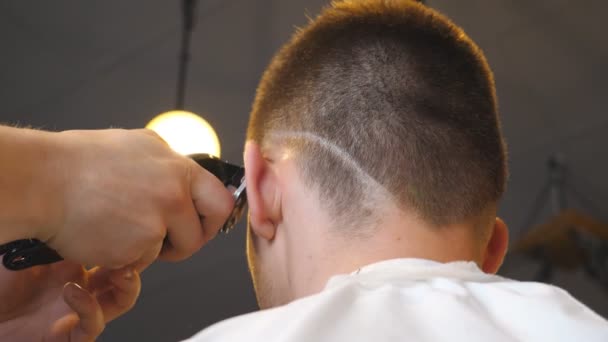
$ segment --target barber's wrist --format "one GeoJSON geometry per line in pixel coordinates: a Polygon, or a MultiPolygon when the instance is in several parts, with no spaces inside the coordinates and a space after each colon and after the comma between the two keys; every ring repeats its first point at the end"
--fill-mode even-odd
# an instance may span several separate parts
{"type": "Polygon", "coordinates": [[[32,165],[34,177],[28,190],[33,218],[32,236],[43,241],[47,241],[56,235],[63,225],[66,202],[65,195],[73,162],[70,157],[70,147],[62,132],[53,132],[37,131],[37,150],[36,163],[32,165]]]}

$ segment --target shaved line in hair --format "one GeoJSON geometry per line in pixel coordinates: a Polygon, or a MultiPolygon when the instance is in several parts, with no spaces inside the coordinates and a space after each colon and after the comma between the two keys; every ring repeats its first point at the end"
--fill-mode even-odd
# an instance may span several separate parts
{"type": "Polygon", "coordinates": [[[357,177],[361,183],[366,186],[368,190],[372,191],[381,197],[396,203],[394,197],[391,192],[378,182],[362,168],[352,156],[330,140],[322,137],[312,132],[283,130],[270,132],[267,136],[268,140],[303,140],[317,144],[331,153],[338,158],[357,175],[357,177]]]}

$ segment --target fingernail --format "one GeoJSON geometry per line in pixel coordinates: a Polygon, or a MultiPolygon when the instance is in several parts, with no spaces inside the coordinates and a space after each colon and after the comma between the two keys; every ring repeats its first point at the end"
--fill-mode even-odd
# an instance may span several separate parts
{"type": "Polygon", "coordinates": [[[69,287],[69,296],[76,300],[82,300],[86,298],[86,292],[81,286],[76,283],[71,282],[67,284],[66,283],[66,287],[69,287]]]}

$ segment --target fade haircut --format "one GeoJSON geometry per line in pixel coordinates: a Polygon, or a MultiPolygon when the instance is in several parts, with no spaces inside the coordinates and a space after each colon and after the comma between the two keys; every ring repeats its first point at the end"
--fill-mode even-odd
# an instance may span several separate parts
{"type": "Polygon", "coordinates": [[[294,153],[303,181],[318,190],[325,207],[343,224],[356,225],[373,215],[381,204],[369,197],[369,184],[363,184],[371,179],[388,192],[398,207],[414,213],[433,226],[442,226],[480,217],[490,205],[495,205],[504,191],[506,179],[506,152],[500,130],[493,76],[482,52],[462,30],[441,14],[416,2],[408,0],[347,0],[334,2],[304,28],[299,30],[274,58],[262,77],[253,106],[247,136],[266,149],[270,143],[288,146],[294,153]],[[276,133],[288,139],[271,139],[276,133]]]}

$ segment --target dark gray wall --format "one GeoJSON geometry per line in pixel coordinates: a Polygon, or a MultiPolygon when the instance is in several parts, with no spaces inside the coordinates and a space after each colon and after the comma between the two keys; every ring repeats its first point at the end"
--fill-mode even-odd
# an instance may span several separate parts
{"type": "MultiPolygon", "coordinates": [[[[512,227],[513,236],[519,236],[527,213],[545,178],[544,160],[552,153],[560,152],[570,165],[572,180],[578,190],[595,203],[595,208],[585,208],[596,217],[608,222],[608,165],[606,158],[608,120],[605,111],[608,47],[603,15],[608,11],[608,3],[604,1],[429,0],[429,4],[450,16],[470,34],[484,50],[495,72],[504,129],[510,148],[511,180],[500,213],[512,227]]],[[[0,122],[28,125],[56,130],[78,128],[141,127],[155,115],[171,108],[174,103],[177,47],[179,39],[179,2],[162,0],[131,1],[22,0],[0,2],[0,78],[2,82],[0,122]]],[[[223,145],[223,157],[237,162],[241,160],[243,139],[250,105],[259,76],[275,50],[288,38],[295,26],[305,23],[305,12],[315,15],[326,1],[282,0],[201,0],[198,9],[199,20],[193,40],[192,63],[187,98],[187,108],[203,115],[217,130],[223,145]]],[[[218,320],[256,309],[244,256],[244,230],[242,226],[229,235],[218,238],[186,263],[154,265],[143,274],[143,291],[135,310],[108,326],[100,341],[170,341],[185,337],[218,320]]],[[[608,294],[580,273],[558,273],[555,281],[603,315],[608,317],[608,294]]],[[[513,256],[508,259],[504,273],[519,279],[530,279],[539,265],[521,257],[513,256]]]]}

